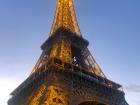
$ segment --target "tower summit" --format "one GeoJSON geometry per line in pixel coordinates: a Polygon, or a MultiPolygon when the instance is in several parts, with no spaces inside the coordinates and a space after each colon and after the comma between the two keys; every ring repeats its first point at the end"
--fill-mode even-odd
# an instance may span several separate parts
{"type": "Polygon", "coordinates": [[[51,36],[58,28],[63,27],[64,27],[71,30],[72,32],[77,34],[78,35],[82,34],[80,32],[80,31],[77,20],[75,13],[74,7],[73,0],[57,0],[57,3],[56,10],[53,23],[52,28],[50,34],[51,36]]]}
{"type": "Polygon", "coordinates": [[[82,37],[75,14],[73,0],[57,0],[57,3],[55,15],[50,34],[48,39],[41,45],[42,53],[39,59],[34,67],[30,76],[19,86],[11,93],[11,97],[8,102],[8,105],[128,105],[124,97],[124,92],[120,90],[122,86],[106,78],[106,77],[98,65],[88,49],[89,42],[82,37]]]}

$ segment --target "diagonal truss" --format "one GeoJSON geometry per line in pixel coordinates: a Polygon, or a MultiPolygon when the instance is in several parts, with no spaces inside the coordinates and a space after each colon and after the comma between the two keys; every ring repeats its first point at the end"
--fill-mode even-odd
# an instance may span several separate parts
{"type": "Polygon", "coordinates": [[[84,59],[88,67],[88,71],[92,73],[94,73],[99,76],[106,78],[106,77],[99,66],[94,58],[90,52],[88,48],[86,48],[83,53],[84,59]]]}

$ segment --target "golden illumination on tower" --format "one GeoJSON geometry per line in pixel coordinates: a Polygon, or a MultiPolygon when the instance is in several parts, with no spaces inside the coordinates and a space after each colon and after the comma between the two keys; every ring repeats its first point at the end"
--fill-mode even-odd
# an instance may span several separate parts
{"type": "Polygon", "coordinates": [[[62,61],[69,63],[71,63],[72,59],[72,53],[71,55],[72,51],[71,53],[71,47],[69,43],[64,40],[62,40],[61,45],[60,55],[59,56],[62,61]]]}
{"type": "Polygon", "coordinates": [[[28,97],[28,101],[27,101],[26,105],[39,105],[39,100],[42,96],[42,95],[45,91],[46,87],[43,83],[43,85],[41,85],[39,89],[37,91],[33,92],[33,94],[32,95],[28,97]]]}
{"type": "Polygon", "coordinates": [[[75,13],[73,0],[57,0],[57,6],[56,10],[53,24],[51,29],[50,36],[43,44],[41,48],[43,51],[41,55],[33,69],[31,75],[20,85],[11,93],[11,97],[8,101],[8,105],[81,105],[86,104],[91,105],[128,105],[124,98],[124,92],[119,90],[122,86],[112,81],[107,79],[94,58],[90,52],[88,48],[89,42],[81,36],[81,35],[75,13]]]}
{"type": "Polygon", "coordinates": [[[58,28],[63,27],[72,31],[72,32],[77,34],[78,35],[82,34],[80,32],[80,31],[76,17],[75,13],[73,0],[57,0],[57,5],[54,19],[50,34],[50,37],[58,28]]]}
{"type": "Polygon", "coordinates": [[[68,94],[68,92],[61,88],[56,86],[49,86],[45,95],[44,102],[40,104],[43,105],[69,105],[68,102],[68,97],[69,99],[68,94]]]}

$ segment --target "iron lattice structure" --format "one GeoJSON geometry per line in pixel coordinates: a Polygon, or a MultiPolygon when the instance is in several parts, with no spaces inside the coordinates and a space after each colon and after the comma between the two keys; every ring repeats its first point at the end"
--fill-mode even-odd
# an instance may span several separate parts
{"type": "MultiPolygon", "coordinates": [[[[50,36],[55,35],[54,33],[58,30],[62,28],[70,31],[76,35],[80,37],[82,37],[80,31],[77,20],[75,13],[74,7],[73,0],[57,0],[56,12],[55,13],[53,24],[51,29],[50,36]]],[[[72,63],[74,59],[77,60],[82,58],[84,61],[82,62],[85,62],[87,67],[85,68],[88,68],[89,72],[95,73],[95,74],[100,76],[105,77],[104,73],[102,71],[91,54],[88,48],[87,48],[82,51],[82,55],[83,57],[77,59],[71,56],[73,55],[69,54],[67,57],[68,58],[65,57],[67,56],[60,58],[64,60],[66,58],[68,60],[69,58],[69,62],[72,63]]],[[[70,47],[69,43],[68,43],[62,42],[62,43],[54,45],[54,48],[51,53],[54,55],[50,55],[50,57],[55,56],[59,57],[57,53],[60,53],[55,51],[58,51],[59,49],[60,48],[65,51],[65,50],[69,51],[69,53],[73,52],[69,49],[70,47]],[[69,46],[69,48],[65,49],[64,47],[64,43],[66,44],[65,46],[69,46]]],[[[38,68],[42,65],[44,61],[45,60],[42,60],[47,58],[45,57],[49,55],[45,55],[47,54],[43,52],[37,63],[33,69],[33,72],[37,70],[38,70],[38,68]]],[[[65,54],[63,55],[66,55],[66,52],[64,52],[65,54]]],[[[79,66],[83,66],[82,64],[79,66]]]]}
{"type": "Polygon", "coordinates": [[[57,3],[56,10],[53,23],[52,28],[50,34],[50,35],[54,35],[53,34],[58,28],[63,27],[64,27],[71,30],[72,32],[78,34],[76,35],[81,35],[77,20],[75,13],[73,0],[57,0],[57,3]]]}
{"type": "Polygon", "coordinates": [[[82,37],[75,14],[73,0],[57,0],[57,4],[56,11],[53,24],[51,30],[49,38],[45,41],[41,47],[43,51],[40,57],[32,71],[31,75],[18,87],[11,93],[12,97],[8,100],[8,105],[128,105],[124,97],[124,92],[120,90],[122,86],[106,78],[106,77],[100,68],[91,54],[88,48],[89,42],[82,37]]]}

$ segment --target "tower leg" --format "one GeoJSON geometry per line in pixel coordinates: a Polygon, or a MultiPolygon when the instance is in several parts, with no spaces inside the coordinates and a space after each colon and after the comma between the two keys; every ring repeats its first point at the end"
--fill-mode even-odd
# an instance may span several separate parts
{"type": "Polygon", "coordinates": [[[68,98],[69,100],[68,92],[64,89],[58,86],[52,85],[50,85],[47,89],[47,91],[45,95],[43,103],[40,104],[43,105],[69,105],[68,98]]]}

